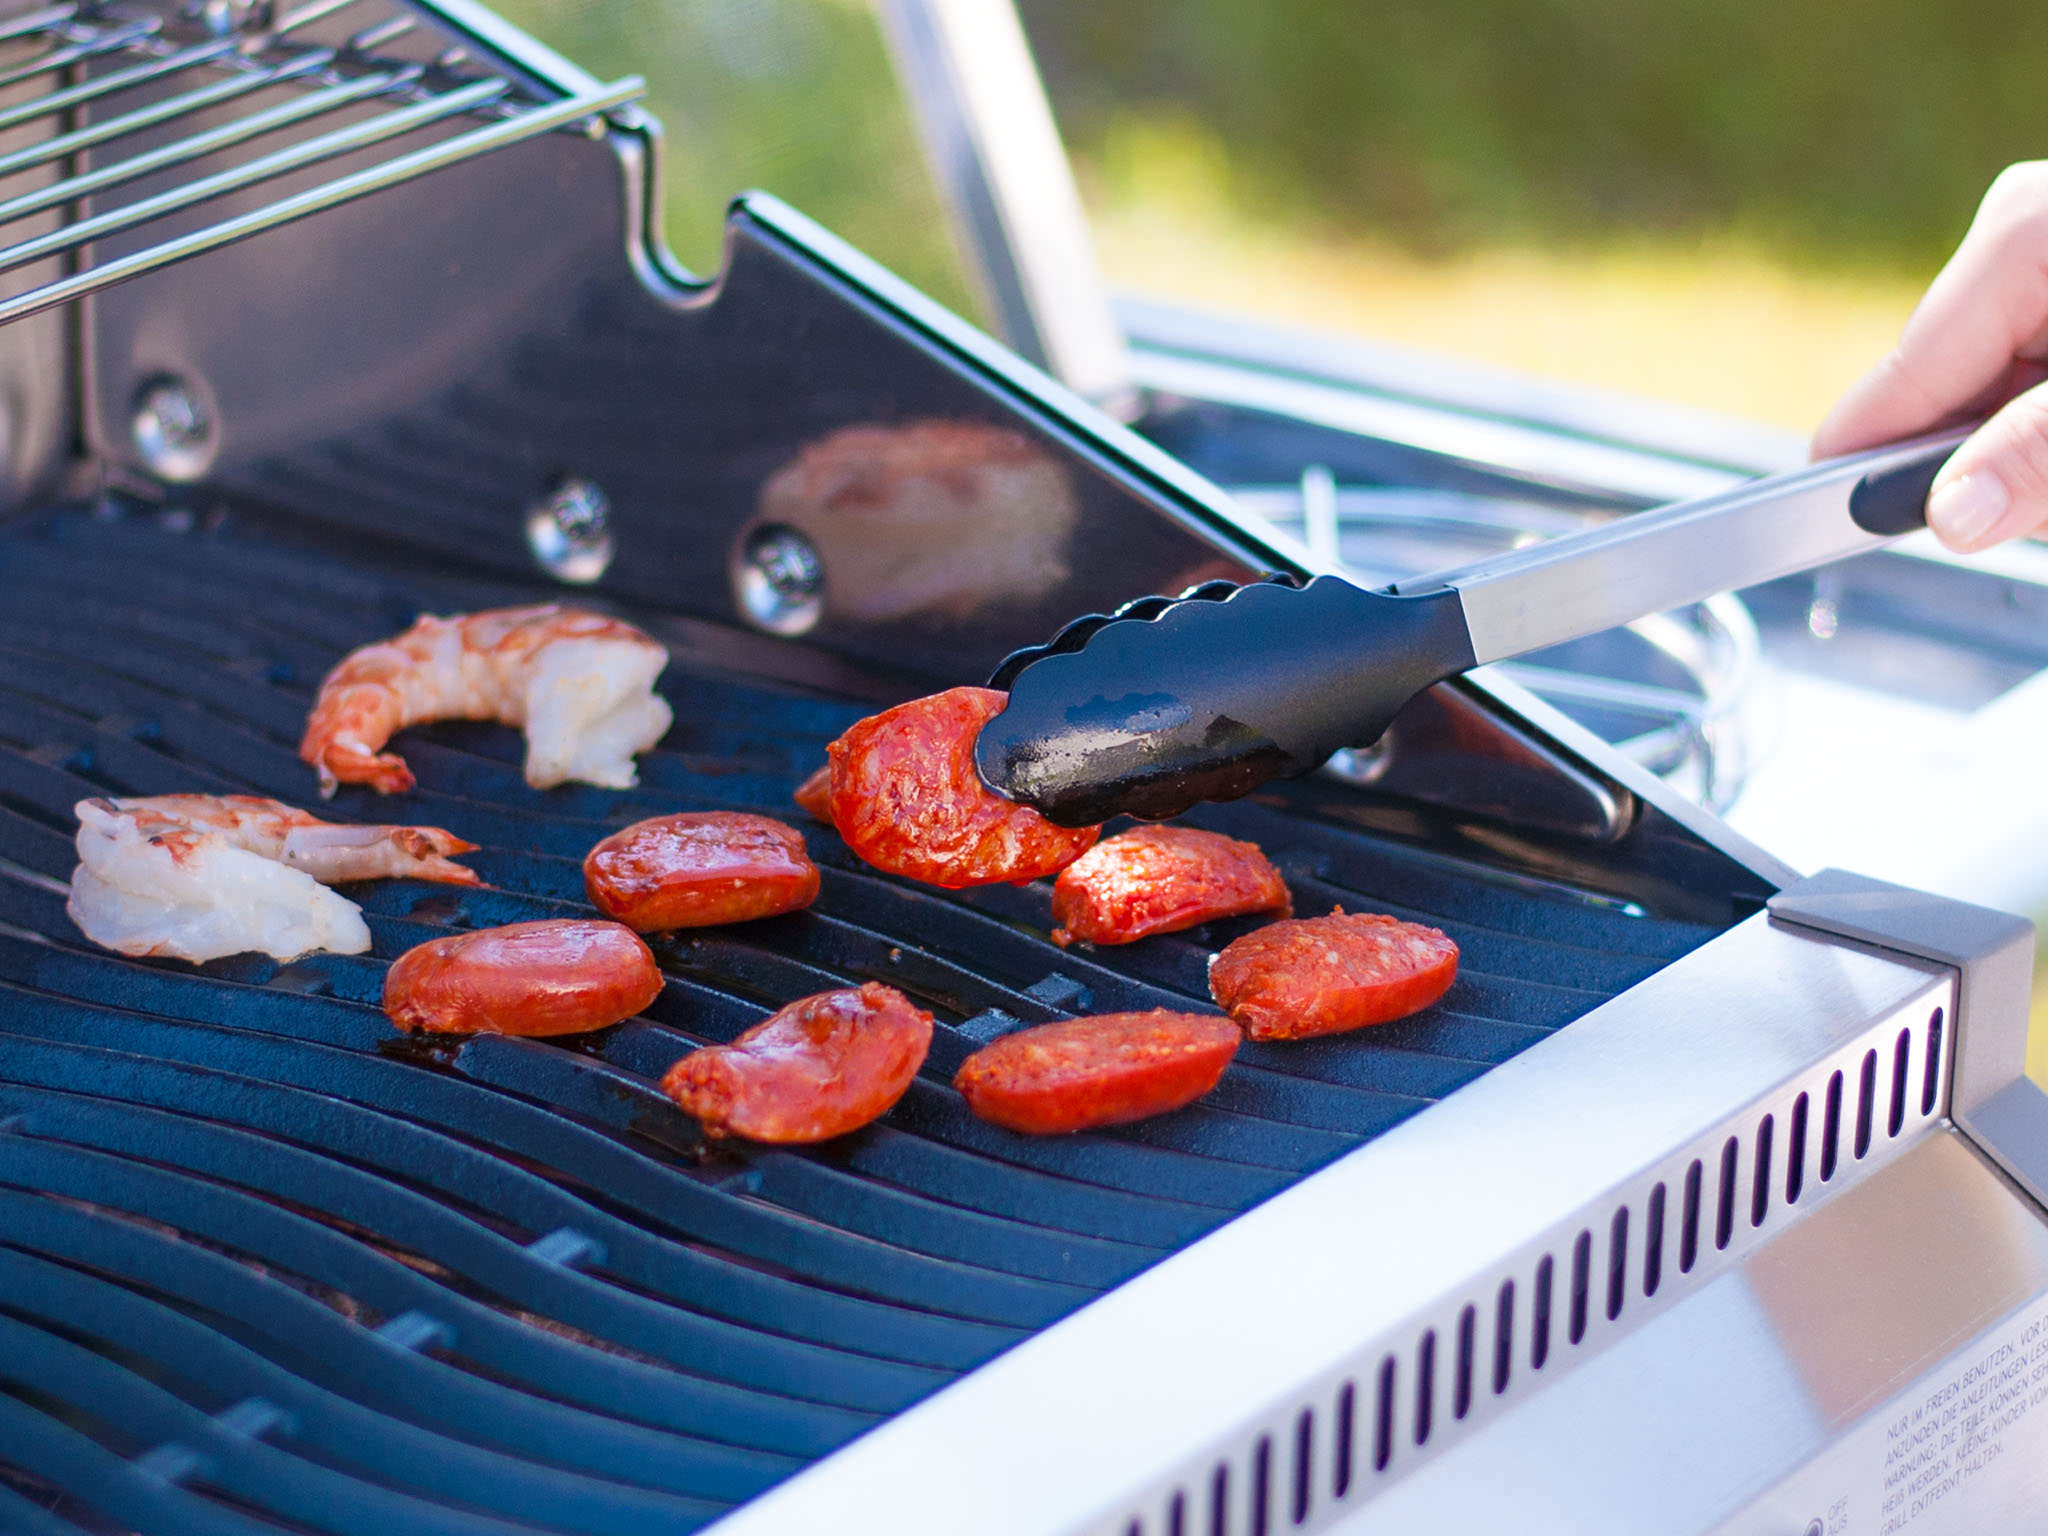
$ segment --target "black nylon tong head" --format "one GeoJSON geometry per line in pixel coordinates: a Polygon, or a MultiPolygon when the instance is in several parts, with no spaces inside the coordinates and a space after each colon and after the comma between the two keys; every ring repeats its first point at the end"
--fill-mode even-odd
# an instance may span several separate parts
{"type": "Polygon", "coordinates": [[[1475,665],[1459,594],[1447,588],[1414,597],[1367,591],[1336,576],[1320,576],[1300,586],[1287,576],[1244,585],[1212,581],[1175,599],[1141,598],[1110,615],[1091,615],[1070,624],[1048,644],[1015,652],[994,673],[989,686],[1009,690],[1008,707],[984,727],[976,746],[977,767],[989,787],[1065,826],[1093,825],[1121,812],[1153,820],[1180,813],[1200,801],[1237,798],[1270,778],[1309,772],[1339,749],[1374,742],[1416,692],[1475,665]]]}

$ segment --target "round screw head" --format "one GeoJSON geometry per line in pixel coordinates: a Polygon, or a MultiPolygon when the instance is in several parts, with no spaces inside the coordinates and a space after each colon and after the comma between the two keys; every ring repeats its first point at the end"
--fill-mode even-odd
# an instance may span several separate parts
{"type": "Polygon", "coordinates": [[[731,573],[735,601],[743,615],[756,626],[779,636],[805,635],[824,615],[825,577],[822,562],[814,545],[803,533],[785,524],[766,524],[752,531],[739,548],[731,573]]]}
{"type": "Polygon", "coordinates": [[[525,522],[529,547],[542,568],[561,581],[579,585],[595,582],[605,574],[615,554],[615,542],[609,527],[610,509],[608,498],[593,481],[569,476],[529,508],[525,522]]]}
{"type": "Polygon", "coordinates": [[[198,480],[211,465],[218,445],[218,426],[213,414],[199,391],[183,379],[165,374],[146,380],[138,391],[131,421],[132,440],[146,468],[163,480],[183,483],[198,480]]]}

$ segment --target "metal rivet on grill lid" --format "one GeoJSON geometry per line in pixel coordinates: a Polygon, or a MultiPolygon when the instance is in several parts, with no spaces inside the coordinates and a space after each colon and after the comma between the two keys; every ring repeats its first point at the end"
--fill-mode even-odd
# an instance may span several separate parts
{"type": "Polygon", "coordinates": [[[731,571],[735,601],[743,615],[757,627],[782,636],[799,636],[814,628],[824,611],[825,575],[817,549],[805,535],[788,525],[768,524],[754,530],[741,545],[731,571]]]}
{"type": "Polygon", "coordinates": [[[529,546],[541,567],[557,579],[576,585],[598,581],[608,568],[615,554],[615,542],[609,528],[610,504],[602,489],[587,479],[568,477],[527,510],[526,529],[529,546]]]}
{"type": "Polygon", "coordinates": [[[218,424],[214,413],[199,391],[184,379],[162,374],[145,381],[137,391],[131,425],[133,442],[146,468],[166,481],[189,482],[199,479],[211,465],[218,445],[218,424]]]}

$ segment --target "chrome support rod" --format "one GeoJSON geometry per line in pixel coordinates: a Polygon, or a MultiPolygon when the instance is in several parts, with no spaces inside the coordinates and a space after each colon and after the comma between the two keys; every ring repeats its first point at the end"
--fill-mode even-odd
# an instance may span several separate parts
{"type": "Polygon", "coordinates": [[[237,39],[221,39],[153,59],[136,66],[106,74],[72,87],[48,93],[33,100],[0,111],[0,128],[7,128],[93,101],[99,97],[235,53],[239,45],[237,39]]]}
{"type": "Polygon", "coordinates": [[[77,4],[60,4],[24,14],[0,23],[0,43],[50,30],[74,18],[78,9],[77,4]]]}
{"type": "Polygon", "coordinates": [[[594,93],[576,95],[457,136],[256,209],[0,301],[0,324],[63,304],[89,293],[277,226],[554,129],[604,114],[631,101],[644,92],[644,81],[629,76],[594,93]]]}
{"type": "Polygon", "coordinates": [[[348,48],[353,52],[366,53],[414,30],[417,24],[413,17],[398,15],[353,34],[347,41],[348,48]]]}
{"type": "MultiPolygon", "coordinates": [[[[268,71],[237,73],[193,90],[165,98],[131,112],[97,122],[26,147],[10,154],[0,155],[0,176],[8,175],[241,96],[318,70],[333,62],[333,50],[315,48],[268,71]]],[[[216,47],[205,50],[211,54],[223,51],[216,47]]]]}
{"type": "Polygon", "coordinates": [[[269,30],[273,34],[281,34],[315,22],[356,4],[358,0],[311,0],[311,2],[285,15],[269,30]]]}
{"type": "MultiPolygon", "coordinates": [[[[176,166],[266,133],[364,99],[418,77],[418,67],[366,76],[285,102],[278,106],[0,202],[0,224],[169,167],[176,166]]],[[[254,167],[268,162],[251,163],[90,220],[75,222],[43,239],[60,240],[91,225],[95,230],[68,242],[75,244],[126,225],[105,221],[120,220],[137,209],[151,209],[127,222],[136,222],[215,193],[196,191],[226,177],[240,178],[236,185],[260,178],[249,174],[254,167]]],[[[0,271],[18,263],[16,247],[0,247],[0,271]]],[[[327,141],[314,140],[279,153],[285,156],[327,141]]],[[[19,260],[32,260],[50,252],[39,250],[19,260]]]]}
{"type": "Polygon", "coordinates": [[[129,26],[108,31],[54,50],[7,71],[0,71],[0,87],[10,86],[100,55],[129,47],[157,34],[161,27],[161,20],[153,17],[129,26]]]}
{"type": "MultiPolygon", "coordinates": [[[[71,223],[49,233],[0,248],[0,271],[5,271],[140,225],[153,219],[323,160],[371,145],[490,102],[510,90],[508,81],[493,77],[313,139],[148,198],[71,223]]],[[[312,103],[333,104],[337,92],[352,91],[359,96],[370,93],[360,88],[372,81],[381,90],[391,78],[374,76],[279,108],[299,108],[301,117],[312,103]]],[[[33,198],[67,200],[101,173],[95,172],[38,191],[33,198]]],[[[191,145],[213,136],[204,134],[167,148],[184,150],[171,163],[192,157],[191,145]]],[[[245,130],[259,119],[250,118],[216,131],[245,130]]]]}

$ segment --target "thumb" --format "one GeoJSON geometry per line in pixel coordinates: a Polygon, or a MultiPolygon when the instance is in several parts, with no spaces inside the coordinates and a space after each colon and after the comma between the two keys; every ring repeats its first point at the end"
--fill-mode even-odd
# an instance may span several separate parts
{"type": "Polygon", "coordinates": [[[1928,523],[1944,544],[1957,551],[1977,551],[2006,539],[2033,532],[2048,521],[2048,385],[2039,385],[2012,399],[1957,449],[1936,477],[1928,499],[1928,523]]]}

